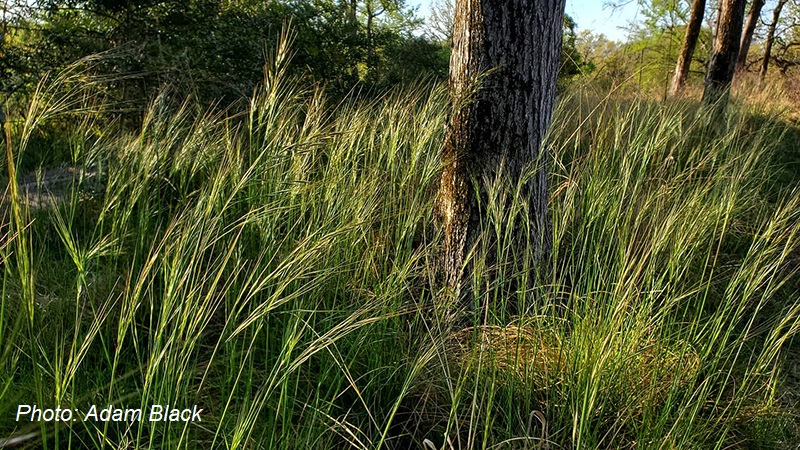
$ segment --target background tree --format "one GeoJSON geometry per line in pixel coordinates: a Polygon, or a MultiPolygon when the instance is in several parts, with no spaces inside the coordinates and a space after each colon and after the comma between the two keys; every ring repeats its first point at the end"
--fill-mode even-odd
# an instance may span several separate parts
{"type": "Polygon", "coordinates": [[[706,104],[712,104],[719,101],[723,107],[734,73],[736,62],[738,56],[746,5],[744,0],[722,0],[720,14],[718,19],[714,42],[714,52],[711,59],[706,77],[703,99],[706,104]]]}
{"type": "Polygon", "coordinates": [[[455,14],[455,7],[454,0],[434,0],[431,4],[431,12],[427,22],[427,31],[434,39],[444,43],[448,46],[452,46],[452,39],[453,25],[455,14]]]}
{"type": "Polygon", "coordinates": [[[639,32],[646,30],[652,30],[676,27],[678,24],[686,22],[688,17],[688,11],[681,0],[638,0],[640,11],[643,17],[642,22],[634,25],[632,30],[639,32]]]}
{"type": "Polygon", "coordinates": [[[689,73],[690,67],[702,26],[705,10],[706,0],[693,0],[690,13],[689,20],[686,26],[685,35],[678,60],[672,80],[670,92],[673,96],[679,94],[684,86],[689,73]]]}
{"type": "Polygon", "coordinates": [[[800,3],[796,1],[787,3],[781,15],[781,23],[777,31],[771,57],[772,63],[779,68],[781,76],[785,78],[789,77],[791,69],[800,66],[800,3]]]}
{"type": "Polygon", "coordinates": [[[588,30],[583,30],[576,36],[576,48],[584,62],[583,74],[590,76],[593,83],[597,83],[598,87],[604,90],[616,89],[632,77],[634,72],[632,61],[633,57],[632,53],[627,51],[626,46],[618,42],[610,40],[603,34],[596,35],[588,30]]]}
{"type": "Polygon", "coordinates": [[[744,28],[741,40],[738,58],[735,71],[738,72],[744,70],[747,60],[748,53],[750,48],[754,32],[760,17],[761,11],[765,3],[765,0],[753,0],[744,28]]]}
{"type": "Polygon", "coordinates": [[[768,69],[776,34],[777,27],[781,16],[782,11],[788,0],[779,0],[773,11],[772,20],[769,25],[764,48],[764,54],[762,58],[759,75],[759,79],[763,82],[766,76],[768,69]]]}
{"type": "Polygon", "coordinates": [[[3,0],[2,5],[0,31],[0,90],[3,102],[16,92],[35,82],[41,72],[46,67],[47,62],[38,48],[39,36],[41,28],[39,17],[27,2],[20,0],[3,0]]]}
{"type": "Polygon", "coordinates": [[[529,223],[534,227],[527,233],[519,228],[517,236],[540,259],[548,252],[547,187],[546,156],[541,148],[553,111],[562,37],[562,22],[565,0],[461,0],[457,2],[453,36],[454,46],[450,62],[450,90],[454,108],[448,127],[442,157],[445,166],[441,178],[437,202],[437,221],[444,233],[443,268],[445,281],[459,297],[470,289],[462,283],[466,254],[478,239],[481,218],[485,212],[490,184],[498,180],[514,185],[524,178],[524,172],[535,165],[535,175],[522,182],[518,195],[528,204],[529,223]]]}
{"type": "Polygon", "coordinates": [[[564,16],[563,33],[558,77],[560,81],[567,81],[588,69],[587,65],[583,58],[581,52],[576,48],[577,42],[576,23],[570,16],[565,14],[564,16]]]}
{"type": "Polygon", "coordinates": [[[250,94],[254,86],[261,81],[265,50],[274,47],[276,39],[285,23],[291,22],[294,35],[292,73],[313,81],[324,82],[333,96],[343,95],[357,85],[381,89],[399,81],[405,82],[424,77],[446,78],[447,56],[434,42],[418,35],[420,22],[402,0],[305,0],[265,2],[258,0],[4,0],[4,56],[0,62],[5,90],[13,83],[16,91],[25,92],[46,70],[55,70],[86,55],[113,49],[113,58],[96,68],[117,81],[110,83],[110,93],[133,108],[141,108],[158,88],[166,84],[182,94],[192,94],[205,103],[222,99],[226,103],[250,94]]]}
{"type": "Polygon", "coordinates": [[[658,93],[662,98],[668,95],[671,83],[674,77],[675,61],[679,59],[679,52],[684,41],[684,28],[690,15],[690,11],[683,2],[675,0],[656,0],[650,1],[640,0],[639,5],[643,20],[638,23],[632,24],[627,50],[635,56],[635,67],[633,71],[639,90],[651,93],[658,93]]]}

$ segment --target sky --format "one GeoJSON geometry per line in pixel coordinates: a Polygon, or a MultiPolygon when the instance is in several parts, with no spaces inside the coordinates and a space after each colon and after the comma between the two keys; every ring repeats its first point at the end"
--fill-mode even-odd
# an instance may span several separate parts
{"type": "MultiPolygon", "coordinates": [[[[638,19],[637,15],[639,8],[638,2],[634,0],[627,0],[625,5],[615,8],[606,5],[608,0],[567,0],[566,13],[575,20],[578,30],[588,29],[597,34],[605,34],[610,40],[625,41],[627,36],[627,31],[619,28],[627,26],[630,22],[638,19]]],[[[616,4],[622,1],[617,0],[616,4]]]]}
{"type": "MultiPolygon", "coordinates": [[[[578,30],[588,29],[597,34],[605,34],[608,39],[622,41],[626,40],[627,32],[618,27],[626,25],[637,18],[638,4],[637,0],[613,0],[615,3],[628,3],[616,9],[606,6],[609,0],[566,0],[566,13],[576,21],[578,30]]],[[[431,0],[407,0],[407,6],[419,6],[418,15],[425,18],[429,15],[431,0]]]]}

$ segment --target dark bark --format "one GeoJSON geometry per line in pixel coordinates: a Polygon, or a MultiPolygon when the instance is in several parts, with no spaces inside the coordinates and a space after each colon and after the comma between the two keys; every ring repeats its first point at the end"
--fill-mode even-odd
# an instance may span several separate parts
{"type": "Polygon", "coordinates": [[[454,108],[448,127],[442,156],[444,165],[437,200],[437,222],[444,235],[442,266],[444,281],[463,300],[469,291],[470,265],[465,263],[469,251],[477,241],[488,198],[488,186],[498,179],[514,187],[532,166],[536,172],[521,185],[520,195],[529,205],[527,221],[530,226],[529,233],[521,223],[513,223],[516,241],[541,261],[549,250],[547,211],[546,154],[541,145],[550,123],[555,101],[556,80],[560,57],[565,0],[457,0],[450,67],[450,91],[454,108]]]}
{"type": "Polygon", "coordinates": [[[744,70],[747,62],[747,58],[753,35],[763,7],[765,3],[765,0],[753,0],[753,2],[744,27],[743,34],[741,39],[739,52],[735,71],[740,72],[744,70]]]}
{"type": "Polygon", "coordinates": [[[7,14],[8,10],[6,2],[3,2],[2,21],[2,27],[0,30],[0,52],[4,52],[8,25],[7,14]]]}
{"type": "Polygon", "coordinates": [[[671,85],[670,94],[673,96],[678,95],[684,86],[689,73],[692,60],[701,29],[705,11],[706,0],[693,0],[689,20],[687,24],[685,36],[671,85]]]}
{"type": "Polygon", "coordinates": [[[776,30],[782,9],[788,0],[779,0],[773,12],[772,20],[768,28],[767,38],[765,44],[764,54],[759,75],[760,81],[763,82],[768,70],[772,47],[774,43],[776,30]]]}
{"type": "MultiPolygon", "coordinates": [[[[346,0],[347,8],[347,19],[350,30],[350,35],[351,43],[355,44],[357,41],[358,32],[357,9],[358,4],[357,0],[346,0]]],[[[356,81],[359,77],[357,61],[351,57],[350,62],[350,76],[356,81]]]]}
{"type": "Polygon", "coordinates": [[[356,23],[357,9],[357,0],[350,0],[349,4],[348,17],[348,21],[350,26],[355,30],[357,22],[356,23]]]}
{"type": "Polygon", "coordinates": [[[746,5],[745,0],[721,0],[721,9],[717,27],[717,31],[714,41],[714,50],[706,76],[703,100],[706,104],[718,103],[721,109],[725,107],[727,96],[733,77],[738,56],[746,5]]]}
{"type": "Polygon", "coordinates": [[[376,10],[375,9],[372,0],[367,0],[365,3],[365,7],[367,19],[366,28],[367,63],[370,68],[374,66],[374,57],[373,34],[373,24],[375,19],[383,14],[386,10],[382,7],[376,10]]]}
{"type": "Polygon", "coordinates": [[[718,0],[717,7],[713,25],[711,31],[711,49],[708,58],[709,62],[713,56],[714,52],[714,43],[716,39],[719,28],[719,21],[722,14],[722,8],[723,2],[718,0]]]}

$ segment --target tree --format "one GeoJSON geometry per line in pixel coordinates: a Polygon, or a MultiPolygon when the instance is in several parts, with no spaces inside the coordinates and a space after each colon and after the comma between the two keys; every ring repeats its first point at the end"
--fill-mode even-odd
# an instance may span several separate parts
{"type": "Polygon", "coordinates": [[[576,38],[576,49],[580,52],[584,65],[584,73],[592,75],[593,82],[604,90],[612,90],[633,76],[632,52],[628,52],[626,47],[618,42],[610,40],[603,34],[596,35],[588,30],[582,30],[576,38]]]}
{"type": "Polygon", "coordinates": [[[577,49],[577,34],[575,30],[577,24],[569,15],[565,14],[564,17],[563,31],[560,62],[558,75],[560,80],[568,80],[576,75],[580,74],[583,70],[587,68],[587,64],[584,60],[581,54],[577,49]]]}
{"type": "Polygon", "coordinates": [[[728,91],[733,77],[738,54],[745,12],[745,0],[721,0],[721,8],[717,24],[714,42],[714,49],[706,76],[703,100],[706,104],[713,104],[719,102],[720,107],[724,108],[728,91]]]}
{"type": "Polygon", "coordinates": [[[780,71],[781,76],[785,78],[789,74],[789,70],[800,66],[800,2],[796,1],[792,2],[788,2],[781,12],[780,22],[776,30],[773,45],[770,56],[770,63],[776,66],[780,71]]]}
{"type": "MultiPolygon", "coordinates": [[[[24,0],[2,0],[2,22],[0,26],[0,97],[0,102],[5,102],[16,93],[20,92],[37,83],[42,73],[49,68],[47,59],[41,50],[40,45],[42,27],[38,16],[34,14],[34,8],[24,0]]],[[[62,53],[69,52],[65,49],[62,53]]]]}
{"type": "Polygon", "coordinates": [[[752,40],[753,35],[763,7],[765,3],[765,0],[753,0],[742,35],[738,57],[735,71],[740,72],[744,69],[747,62],[747,57],[752,40]]]}
{"type": "MultiPolygon", "coordinates": [[[[590,68],[577,47],[578,36],[576,32],[577,24],[569,15],[564,14],[561,60],[559,74],[559,81],[568,80],[574,76],[583,73],[590,68]]],[[[455,0],[432,0],[430,15],[426,21],[426,34],[432,39],[442,44],[444,48],[451,48],[453,44],[452,39],[453,26],[455,15],[455,0]]]]}
{"type": "Polygon", "coordinates": [[[788,0],[779,0],[773,11],[773,17],[768,29],[764,52],[759,75],[760,81],[763,82],[767,74],[772,47],[774,43],[777,25],[780,18],[781,12],[788,0]]]}
{"type": "MultiPolygon", "coordinates": [[[[638,14],[641,14],[642,18],[640,22],[635,24],[631,22],[631,30],[635,33],[641,34],[649,32],[653,30],[675,27],[677,23],[686,22],[687,11],[683,5],[683,0],[637,0],[638,8],[638,14]]],[[[606,4],[615,8],[619,8],[630,2],[629,0],[616,0],[618,1],[606,2],[606,4]]]]}
{"type": "Polygon", "coordinates": [[[427,22],[427,31],[435,39],[450,45],[452,44],[452,34],[455,11],[455,6],[453,0],[434,0],[431,5],[431,12],[427,22]]]}
{"type": "Polygon", "coordinates": [[[689,73],[691,63],[702,26],[705,10],[706,0],[693,0],[691,8],[690,17],[686,27],[685,35],[671,85],[670,94],[674,96],[679,94],[685,84],[687,78],[689,73]]]}
{"type": "Polygon", "coordinates": [[[522,181],[526,171],[533,169],[534,175],[524,179],[519,188],[520,198],[527,202],[529,230],[525,232],[520,224],[513,224],[517,241],[530,246],[534,258],[541,261],[549,250],[548,236],[546,151],[540,149],[552,115],[562,39],[562,22],[565,6],[565,0],[459,0],[456,6],[449,84],[454,109],[448,125],[442,157],[444,165],[437,198],[437,222],[444,235],[442,263],[444,281],[460,299],[465,297],[470,287],[461,282],[471,269],[465,267],[466,255],[479,238],[480,221],[486,207],[490,183],[500,180],[515,186],[522,181]]]}
{"type": "Polygon", "coordinates": [[[193,94],[201,103],[232,102],[251,94],[254,86],[262,80],[265,50],[275,45],[277,36],[285,23],[290,22],[293,35],[291,74],[325,84],[327,93],[333,97],[345,96],[357,83],[368,88],[362,92],[375,92],[397,82],[411,82],[423,77],[446,78],[448,53],[437,44],[415,34],[420,22],[402,0],[295,0],[291,1],[229,0],[3,0],[0,28],[0,88],[4,94],[15,93],[21,98],[30,90],[45,71],[59,69],[82,57],[111,50],[93,70],[109,80],[107,93],[131,111],[143,108],[151,96],[166,83],[179,95],[193,94]]]}

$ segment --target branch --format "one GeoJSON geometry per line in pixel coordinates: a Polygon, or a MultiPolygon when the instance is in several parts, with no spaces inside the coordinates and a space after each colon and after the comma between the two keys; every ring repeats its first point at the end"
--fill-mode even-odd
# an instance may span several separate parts
{"type": "Polygon", "coordinates": [[[375,14],[370,13],[370,17],[372,18],[376,18],[381,15],[386,11],[385,7],[382,7],[379,11],[374,13],[375,14]]]}
{"type": "Polygon", "coordinates": [[[96,10],[88,8],[68,7],[64,7],[59,9],[78,11],[82,11],[91,13],[101,17],[103,17],[113,21],[117,24],[120,24],[120,19],[110,14],[106,13],[96,10]]]}
{"type": "MultiPolygon", "coordinates": [[[[108,13],[93,9],[85,7],[61,6],[56,6],[55,10],[60,11],[70,11],[87,12],[113,21],[117,24],[121,23],[120,19],[108,13]]],[[[50,8],[44,8],[30,5],[28,9],[42,12],[43,11],[48,12],[54,10],[50,8]]]]}

